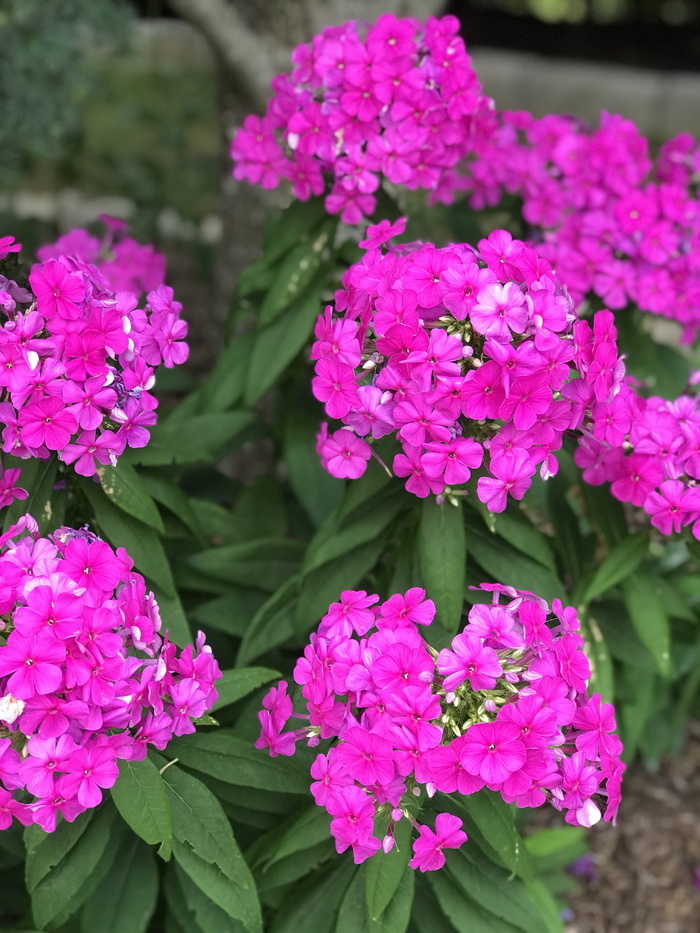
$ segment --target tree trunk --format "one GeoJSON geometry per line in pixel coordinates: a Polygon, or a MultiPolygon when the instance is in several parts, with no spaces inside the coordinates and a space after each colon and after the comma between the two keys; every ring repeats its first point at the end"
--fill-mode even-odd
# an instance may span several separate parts
{"type": "Polygon", "coordinates": [[[198,27],[206,37],[218,62],[222,135],[224,139],[222,165],[221,208],[223,231],[216,263],[217,321],[222,325],[230,306],[237,277],[260,253],[264,218],[270,206],[281,203],[281,194],[233,180],[229,149],[234,130],[249,112],[264,113],[270,94],[270,82],[276,74],[290,70],[290,52],[296,45],[308,41],[325,27],[353,20],[372,22],[385,12],[424,19],[444,9],[444,0],[170,0],[171,7],[180,17],[198,27]]]}

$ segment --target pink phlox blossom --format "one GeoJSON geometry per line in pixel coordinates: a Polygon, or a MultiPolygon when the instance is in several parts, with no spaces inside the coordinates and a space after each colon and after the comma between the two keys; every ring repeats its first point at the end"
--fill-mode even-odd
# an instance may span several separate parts
{"type": "Polygon", "coordinates": [[[320,635],[327,638],[342,637],[348,637],[354,632],[361,636],[366,634],[375,622],[375,613],[371,607],[378,602],[378,597],[374,595],[367,596],[366,591],[348,591],[341,593],[340,602],[333,604],[322,620],[318,630],[320,635]]]}
{"type": "Polygon", "coordinates": [[[444,690],[451,691],[468,680],[474,691],[493,689],[497,678],[504,672],[494,649],[484,645],[480,638],[470,634],[463,633],[456,635],[452,642],[452,649],[442,649],[438,655],[437,666],[441,674],[446,675],[443,682],[444,690]]]}
{"type": "Polygon", "coordinates": [[[413,623],[423,625],[429,625],[434,619],[436,610],[434,602],[426,597],[426,591],[418,586],[408,589],[405,594],[395,594],[379,606],[380,615],[376,623],[378,627],[397,627],[413,623]]]}
{"type": "Polygon", "coordinates": [[[435,831],[424,825],[419,825],[419,836],[414,843],[414,856],[409,863],[412,868],[418,868],[422,872],[436,870],[442,867],[445,863],[445,857],[442,850],[446,848],[458,849],[468,839],[467,835],[462,829],[462,820],[450,814],[440,812],[435,819],[435,831]]]}
{"type": "Polygon", "coordinates": [[[462,762],[467,771],[482,778],[487,785],[499,785],[511,774],[521,768],[526,759],[526,749],[521,737],[519,728],[511,723],[499,721],[492,723],[476,723],[469,729],[462,754],[462,762]]]}

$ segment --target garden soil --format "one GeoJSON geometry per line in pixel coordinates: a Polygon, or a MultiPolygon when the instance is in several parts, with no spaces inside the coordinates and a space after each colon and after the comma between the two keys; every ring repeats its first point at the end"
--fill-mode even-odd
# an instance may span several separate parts
{"type": "Polygon", "coordinates": [[[700,933],[700,813],[700,722],[691,726],[685,751],[678,757],[663,762],[658,773],[650,773],[639,766],[626,776],[617,827],[600,824],[592,829],[589,836],[596,879],[582,881],[579,890],[568,898],[574,916],[566,926],[567,933],[700,933]]]}

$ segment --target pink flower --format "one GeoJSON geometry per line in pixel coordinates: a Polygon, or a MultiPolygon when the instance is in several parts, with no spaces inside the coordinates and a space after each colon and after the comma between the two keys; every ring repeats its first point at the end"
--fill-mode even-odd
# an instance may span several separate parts
{"type": "Polygon", "coordinates": [[[352,727],[343,736],[343,742],[337,747],[336,756],[339,763],[343,765],[355,780],[364,785],[387,784],[393,779],[395,772],[394,756],[391,746],[386,740],[359,727],[352,727]]]}
{"type": "Polygon", "coordinates": [[[357,388],[353,371],[349,366],[336,360],[322,359],[317,363],[316,370],[317,374],[312,381],[312,387],[314,395],[318,400],[326,403],[326,410],[329,416],[335,418],[341,418],[348,414],[352,406],[357,400],[357,388]]]}
{"type": "Polygon", "coordinates": [[[60,665],[66,656],[66,649],[62,641],[50,634],[42,633],[25,637],[18,631],[10,633],[6,646],[0,647],[0,676],[11,675],[7,684],[8,690],[19,699],[27,700],[36,694],[46,694],[55,692],[64,679],[60,665]]]}
{"type": "Polygon", "coordinates": [[[446,691],[451,692],[468,679],[474,691],[493,689],[499,676],[504,672],[494,650],[483,645],[481,639],[467,634],[459,634],[452,641],[452,650],[444,649],[440,651],[437,662],[438,670],[446,677],[442,685],[446,691]]]}
{"type": "Polygon", "coordinates": [[[526,759],[526,750],[521,738],[520,730],[512,723],[499,721],[491,723],[475,723],[468,731],[461,759],[466,770],[471,774],[480,776],[487,785],[498,785],[513,773],[521,768],[526,759]]]}
{"type": "Polygon", "coordinates": [[[113,786],[119,774],[113,748],[108,745],[96,745],[89,748],[81,748],[72,753],[66,772],[58,781],[57,786],[59,793],[68,798],[76,797],[81,806],[86,808],[97,806],[102,800],[101,788],[107,789],[113,786]]]}
{"type": "Polygon", "coordinates": [[[491,461],[490,470],[494,477],[482,477],[478,480],[477,491],[479,499],[493,512],[503,512],[506,505],[506,497],[509,493],[514,499],[521,499],[531,484],[530,479],[537,470],[523,450],[516,448],[509,452],[502,454],[491,461]]]}
{"type": "Polygon", "coordinates": [[[409,863],[410,867],[418,869],[422,872],[436,870],[442,867],[445,863],[444,848],[459,848],[468,839],[467,835],[461,828],[463,824],[459,818],[447,813],[441,813],[436,816],[435,827],[435,832],[425,825],[419,825],[419,836],[413,843],[414,856],[409,863]]]}
{"type": "Polygon", "coordinates": [[[42,400],[29,404],[22,409],[19,416],[22,440],[27,445],[35,448],[44,446],[51,450],[59,451],[66,446],[71,436],[78,429],[78,423],[75,417],[63,404],[57,397],[48,397],[42,400]]]}
{"type": "Polygon", "coordinates": [[[42,266],[35,266],[29,277],[30,284],[37,299],[38,311],[49,319],[58,316],[67,320],[75,320],[80,314],[79,304],[85,297],[85,286],[83,280],[78,274],[72,273],[59,261],[51,259],[42,266]]]}
{"type": "Polygon", "coordinates": [[[324,468],[333,476],[340,478],[358,479],[365,471],[371,455],[371,449],[368,443],[356,435],[351,429],[339,429],[320,443],[319,450],[324,468]]]}

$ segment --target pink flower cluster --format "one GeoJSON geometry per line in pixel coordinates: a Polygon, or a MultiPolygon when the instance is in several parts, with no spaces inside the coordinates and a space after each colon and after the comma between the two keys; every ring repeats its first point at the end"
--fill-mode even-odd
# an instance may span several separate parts
{"type": "Polygon", "coordinates": [[[545,240],[537,248],[552,264],[578,304],[591,291],[610,309],[622,309],[632,302],[643,310],[669,317],[683,325],[686,340],[693,340],[700,325],[700,203],[694,184],[700,161],[697,146],[690,136],[679,137],[666,144],[655,162],[650,161],[648,141],[631,121],[604,113],[597,130],[572,117],[550,115],[538,120],[527,112],[500,113],[498,130],[487,139],[482,137],[479,155],[469,166],[461,185],[471,190],[473,207],[499,203],[503,190],[522,196],[524,219],[536,229],[535,240],[545,240]]]}
{"type": "Polygon", "coordinates": [[[160,272],[142,258],[118,272],[120,259],[116,256],[102,268],[115,282],[132,286],[138,291],[114,290],[101,270],[86,260],[76,244],[85,231],[73,231],[69,254],[52,251],[58,255],[34,266],[29,277],[31,292],[0,276],[0,308],[7,318],[0,331],[0,417],[4,425],[2,450],[20,458],[46,458],[53,452],[83,475],[94,475],[98,464],[114,463],[126,447],[145,447],[151,435],[147,429],[155,424],[157,401],[150,392],[155,382],[154,369],[162,363],[169,368],[187,359],[186,323],[180,319],[181,304],[173,299],[173,290],[159,283],[149,294],[142,309],[138,307],[143,285],[160,281],[160,272]]]}
{"type": "Polygon", "coordinates": [[[337,739],[311,766],[313,796],[332,816],[330,827],[339,853],[351,847],[356,863],[393,846],[396,820],[411,819],[420,832],[411,866],[424,871],[442,867],[444,847],[458,847],[466,838],[456,818],[438,818],[436,835],[415,823],[410,811],[417,795],[440,793],[469,795],[486,787],[520,807],[538,807],[546,801],[566,813],[566,821],[589,827],[601,818],[600,804],[605,801],[604,819],[616,819],[623,770],[613,708],[585,691],[590,672],[575,610],[555,601],[552,608],[536,595],[496,584],[482,584],[482,589],[492,592],[492,604],[473,605],[465,628],[453,639],[451,648],[436,652],[422,637],[417,626],[430,624],[436,610],[423,589],[414,588],[377,606],[379,596],[348,590],[330,608],[293,671],[306,705],[307,715],[295,714],[284,681],[268,693],[259,716],[263,728],[256,747],[270,749],[270,755],[292,755],[297,741],[307,737],[310,744],[337,739]],[[293,731],[282,731],[291,715],[308,720],[308,725],[293,731]],[[378,815],[387,827],[383,841],[374,835],[378,815]]]}
{"type": "Polygon", "coordinates": [[[202,634],[178,656],[176,646],[159,636],[161,622],[156,602],[124,549],[116,551],[87,530],[75,531],[63,527],[47,538],[39,537],[32,517],[27,516],[0,538],[0,820],[0,829],[9,827],[14,817],[23,824],[38,823],[47,833],[54,830],[58,813],[71,822],[82,811],[100,804],[103,790],[112,787],[118,776],[117,760],[143,760],[149,744],[162,750],[173,736],[194,732],[193,718],[201,717],[217,698],[213,683],[222,675],[202,634]],[[21,801],[13,792],[24,792],[21,801]]]}
{"type": "Polygon", "coordinates": [[[59,238],[55,243],[41,247],[37,252],[37,258],[43,263],[66,256],[94,265],[99,269],[113,292],[132,292],[138,298],[147,293],[157,289],[165,283],[165,257],[150,244],[145,245],[128,236],[125,222],[102,214],[101,219],[105,226],[105,233],[101,240],[80,228],[74,229],[59,238]]]}
{"type": "Polygon", "coordinates": [[[436,198],[451,200],[455,182],[455,166],[472,150],[479,135],[491,131],[493,103],[483,94],[458,31],[459,23],[455,17],[429,18],[425,26],[415,19],[401,19],[387,13],[365,32],[354,22],[326,29],[308,45],[301,45],[291,54],[295,67],[291,77],[280,75],[273,82],[274,95],[264,117],[248,116],[233,142],[234,176],[273,189],[284,177],[292,183],[295,196],[303,200],[325,191],[325,176],[332,176],[332,188],[325,201],[329,214],[341,213],[343,223],[355,224],[375,211],[375,193],[383,178],[394,185],[431,190],[436,198]]]}
{"type": "Polygon", "coordinates": [[[612,495],[619,500],[644,509],[651,519],[651,523],[663,534],[670,534],[692,524],[692,534],[700,540],[700,427],[700,402],[696,397],[684,396],[670,402],[657,397],[642,399],[625,386],[601,420],[584,431],[575,454],[575,461],[583,470],[583,479],[594,486],[610,481],[612,495]]]}
{"type": "MultiPolygon", "coordinates": [[[[336,477],[356,478],[364,472],[375,440],[394,431],[404,450],[393,459],[394,474],[407,478],[406,489],[422,498],[465,483],[488,450],[488,474],[477,483],[478,497],[494,512],[504,511],[508,495],[521,500],[539,466],[544,479],[557,473],[556,454],[565,432],[598,417],[619,391],[625,371],[615,346],[610,312],[597,313],[593,330],[576,320],[571,300],[545,260],[504,231],[496,231],[474,248],[458,244],[439,249],[431,245],[410,244],[383,252],[374,247],[343,276],[344,289],[336,294],[336,315],[330,305],[317,322],[312,357],[317,360],[313,391],[331,417],[346,425],[329,435],[324,427],[317,446],[325,468],[336,477]]],[[[366,242],[375,246],[402,227],[383,227],[366,242]]]]}

